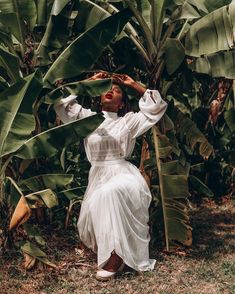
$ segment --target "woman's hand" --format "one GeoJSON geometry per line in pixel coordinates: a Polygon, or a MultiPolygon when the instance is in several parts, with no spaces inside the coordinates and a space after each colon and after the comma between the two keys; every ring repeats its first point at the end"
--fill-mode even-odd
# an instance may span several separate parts
{"type": "Polygon", "coordinates": [[[145,93],[146,89],[146,88],[129,76],[125,74],[114,74],[113,73],[112,78],[115,84],[116,83],[121,85],[125,85],[134,89],[142,95],[145,93]]]}
{"type": "Polygon", "coordinates": [[[131,87],[136,83],[131,77],[125,74],[113,74],[112,77],[113,81],[118,83],[121,84],[131,87]]]}
{"type": "Polygon", "coordinates": [[[101,71],[95,74],[91,77],[87,80],[93,80],[106,79],[111,77],[112,76],[108,73],[103,71],[101,71]]]}

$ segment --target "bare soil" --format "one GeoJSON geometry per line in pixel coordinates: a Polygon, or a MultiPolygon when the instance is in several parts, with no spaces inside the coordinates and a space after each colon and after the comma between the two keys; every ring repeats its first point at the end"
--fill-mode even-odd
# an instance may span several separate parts
{"type": "Polygon", "coordinates": [[[230,294],[235,293],[235,208],[230,202],[219,206],[212,202],[193,208],[191,214],[191,221],[193,228],[193,246],[184,250],[169,254],[158,248],[151,251],[151,257],[158,259],[155,271],[138,274],[126,267],[123,273],[114,280],[107,282],[99,282],[95,279],[96,267],[96,256],[89,251],[81,249],[76,238],[74,231],[68,230],[53,231],[53,235],[47,234],[47,252],[50,260],[56,264],[59,269],[37,267],[30,271],[23,269],[23,259],[21,255],[15,254],[4,255],[0,260],[0,294],[7,294],[23,293],[32,294],[54,293],[58,294],[77,293],[120,293],[188,294],[230,294]]]}

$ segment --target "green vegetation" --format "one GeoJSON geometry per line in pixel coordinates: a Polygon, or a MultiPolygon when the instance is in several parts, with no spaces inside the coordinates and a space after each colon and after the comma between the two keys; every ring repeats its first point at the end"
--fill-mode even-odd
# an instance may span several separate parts
{"type": "MultiPolygon", "coordinates": [[[[61,126],[56,118],[52,105],[61,98],[71,93],[77,95],[82,106],[96,109],[96,97],[111,87],[111,79],[95,81],[85,79],[98,70],[128,74],[150,88],[158,89],[169,105],[166,114],[159,124],[138,141],[131,161],[141,169],[150,186],[153,196],[150,212],[152,245],[156,247],[159,234],[163,237],[167,251],[174,251],[180,246],[189,246],[193,243],[189,201],[203,202],[203,197],[209,197],[216,201],[230,200],[234,197],[235,131],[234,68],[234,23],[235,1],[191,0],[169,1],[165,0],[141,1],[39,0],[2,0],[0,4],[0,236],[1,254],[6,254],[10,250],[21,249],[25,258],[25,267],[29,269],[38,261],[54,266],[47,258],[43,250],[48,249],[37,224],[45,224],[49,232],[63,226],[75,228],[77,213],[84,193],[89,165],[86,161],[81,141],[104,120],[101,114],[61,126]],[[148,152],[142,152],[147,145],[148,152]]],[[[138,110],[138,98],[133,92],[128,91],[133,110],[138,110]]],[[[224,272],[233,272],[233,266],[225,262],[221,267],[224,272]]]]}

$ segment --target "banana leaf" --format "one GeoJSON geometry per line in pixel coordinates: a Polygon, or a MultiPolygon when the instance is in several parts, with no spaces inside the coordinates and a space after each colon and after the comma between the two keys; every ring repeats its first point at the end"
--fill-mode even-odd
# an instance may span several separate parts
{"type": "Polygon", "coordinates": [[[45,246],[46,244],[46,242],[42,236],[41,236],[39,231],[37,227],[35,227],[31,224],[25,223],[23,226],[24,229],[29,237],[29,238],[33,238],[39,245],[45,246]]]}
{"type": "Polygon", "coordinates": [[[61,149],[71,144],[77,143],[80,139],[85,137],[95,130],[98,126],[105,118],[101,114],[97,114],[92,116],[69,123],[50,129],[35,136],[30,139],[24,143],[20,149],[14,155],[23,159],[30,159],[44,157],[51,157],[57,153],[61,149]]]}
{"type": "Polygon", "coordinates": [[[4,181],[3,182],[3,189],[5,197],[6,200],[7,198],[7,202],[11,204],[9,205],[16,206],[20,199],[23,195],[23,193],[21,189],[15,181],[10,177],[5,177],[4,181]]]}
{"type": "Polygon", "coordinates": [[[9,28],[11,32],[21,44],[24,49],[25,45],[24,45],[26,34],[26,28],[25,21],[31,32],[36,22],[36,6],[34,0],[0,0],[0,23],[9,28]]]}
{"type": "Polygon", "coordinates": [[[218,9],[210,13],[199,20],[192,25],[189,30],[186,36],[186,40],[185,44],[186,50],[186,54],[192,56],[199,57],[202,55],[215,53],[219,51],[225,50],[229,50],[234,48],[235,17],[235,2],[232,2],[229,6],[225,6],[218,9]]]}
{"type": "Polygon", "coordinates": [[[9,225],[9,229],[11,230],[23,224],[30,218],[31,214],[31,210],[32,208],[36,208],[40,206],[45,206],[49,208],[51,208],[57,205],[58,205],[58,200],[56,196],[51,189],[45,189],[40,191],[34,192],[25,196],[22,194],[16,206],[9,225]]]}
{"type": "Polygon", "coordinates": [[[55,0],[52,7],[51,14],[51,15],[55,15],[56,16],[61,13],[61,12],[67,4],[71,2],[71,0],[55,0]]]}
{"type": "Polygon", "coordinates": [[[35,192],[39,190],[43,190],[44,189],[49,188],[53,190],[62,188],[67,185],[71,183],[73,180],[73,175],[71,174],[41,174],[43,175],[39,175],[29,178],[20,181],[19,185],[23,191],[26,190],[30,190],[35,192]]]}
{"type": "Polygon", "coordinates": [[[166,249],[169,251],[175,248],[180,243],[189,246],[192,242],[192,229],[189,223],[189,219],[187,201],[189,195],[188,182],[188,175],[189,169],[187,165],[183,166],[180,161],[172,160],[170,155],[162,161],[160,154],[160,149],[172,147],[170,141],[167,142],[157,127],[155,125],[152,129],[156,160],[156,164],[159,178],[159,184],[163,214],[164,226],[166,245],[166,249]]]}
{"type": "Polygon", "coordinates": [[[35,1],[33,0],[1,0],[0,3],[0,11],[4,13],[15,13],[19,24],[21,20],[26,21],[28,26],[29,26],[30,30],[32,30],[36,22],[36,8],[35,1]]]}
{"type": "Polygon", "coordinates": [[[35,264],[35,260],[37,260],[45,264],[54,268],[56,268],[56,265],[52,263],[48,260],[46,255],[39,247],[32,243],[28,241],[27,240],[20,248],[21,250],[28,258],[25,263],[24,265],[26,269],[30,269],[35,264]],[[32,260],[28,261],[31,256],[32,260]]]}
{"type": "Polygon", "coordinates": [[[86,188],[86,186],[80,186],[82,187],[78,187],[65,190],[59,192],[58,195],[62,195],[67,198],[67,199],[71,201],[73,200],[77,200],[78,198],[82,198],[83,194],[84,195],[86,188]]]}
{"type": "Polygon", "coordinates": [[[165,0],[152,0],[151,3],[151,13],[152,27],[152,31],[155,42],[158,43],[160,39],[161,35],[162,27],[165,14],[165,8],[167,4],[165,0]]]}
{"type": "Polygon", "coordinates": [[[104,93],[105,93],[110,89],[112,84],[112,80],[110,79],[104,79],[100,80],[87,80],[71,83],[64,84],[63,86],[56,89],[50,92],[44,97],[43,102],[49,104],[55,103],[56,102],[61,99],[65,90],[66,89],[70,94],[94,97],[99,96],[104,93]]]}
{"type": "MultiPolygon", "coordinates": [[[[205,12],[203,13],[208,13],[208,9],[206,3],[207,5],[208,0],[191,0],[187,0],[187,2],[195,7],[200,11],[205,12]]],[[[181,2],[185,3],[186,1],[184,0],[181,2]]],[[[216,1],[214,0],[212,0],[212,1],[216,1]]],[[[209,0],[210,2],[211,0],[209,0]]],[[[221,6],[223,6],[222,4],[221,6]]]]}
{"type": "Polygon", "coordinates": [[[179,39],[168,38],[166,41],[165,45],[166,65],[167,70],[169,74],[170,75],[174,73],[176,71],[183,61],[185,57],[185,52],[184,48],[182,44],[179,39]]]}
{"type": "Polygon", "coordinates": [[[30,137],[31,133],[35,128],[35,122],[34,117],[32,114],[32,106],[39,94],[42,88],[42,84],[40,75],[36,72],[25,78],[25,80],[21,80],[16,83],[8,88],[0,94],[0,157],[14,152],[22,146],[26,140],[30,137]]]}
{"type": "Polygon", "coordinates": [[[200,195],[200,196],[202,195],[210,197],[213,197],[214,195],[214,194],[200,179],[192,175],[190,175],[189,178],[189,183],[191,187],[191,189],[196,190],[200,195]]]}
{"type": "Polygon", "coordinates": [[[231,108],[229,110],[225,111],[224,116],[226,122],[228,126],[232,133],[234,133],[235,131],[235,107],[231,108]]]}
{"type": "MultiPolygon", "coordinates": [[[[99,3],[99,5],[89,0],[83,0],[81,1],[80,2],[80,7],[79,11],[80,11],[82,6],[84,10],[81,10],[83,15],[82,19],[80,14],[79,22],[81,27],[85,26],[85,29],[88,29],[94,26],[100,21],[118,12],[119,10],[114,6],[109,3],[99,3]],[[85,12],[89,11],[88,18],[84,17],[85,12]]],[[[129,21],[125,26],[123,30],[115,40],[119,41],[118,40],[127,35],[134,44],[148,64],[150,64],[150,60],[143,45],[140,41],[138,33],[132,25],[131,25],[129,21]]],[[[119,2],[123,2],[121,1],[116,1],[119,2]]]]}
{"type": "MultiPolygon", "coordinates": [[[[196,6],[197,8],[199,4],[200,6],[200,3],[204,4],[207,9],[208,10],[204,12],[211,12],[223,6],[228,5],[234,0],[198,0],[200,1],[196,0],[193,0],[196,4],[196,6]]],[[[193,1],[191,0],[189,0],[191,1],[193,1]]]]}
{"type": "Polygon", "coordinates": [[[167,113],[172,120],[174,121],[175,125],[175,129],[176,131],[179,135],[182,141],[185,139],[187,145],[193,150],[196,146],[198,143],[199,147],[199,152],[201,156],[205,159],[207,159],[212,155],[214,154],[214,150],[212,145],[208,142],[207,138],[204,135],[197,127],[195,123],[188,117],[178,109],[175,107],[173,103],[169,103],[167,113]]]}
{"type": "Polygon", "coordinates": [[[6,70],[8,75],[14,84],[16,82],[20,79],[19,71],[20,72],[19,64],[19,60],[18,57],[11,53],[2,46],[0,46],[0,66],[1,66],[6,70]]]}
{"type": "Polygon", "coordinates": [[[43,190],[34,192],[25,196],[30,207],[33,208],[37,208],[39,204],[48,208],[51,208],[58,205],[58,201],[57,197],[52,190],[48,188],[43,190]]]}
{"type": "Polygon", "coordinates": [[[47,23],[48,16],[47,9],[47,0],[37,0],[35,1],[37,10],[37,15],[36,26],[45,26],[47,23]]]}
{"type": "Polygon", "coordinates": [[[189,65],[189,69],[190,68],[194,71],[201,73],[207,74],[213,77],[224,77],[230,79],[235,79],[235,52],[233,49],[232,51],[220,52],[202,57],[196,58],[191,61],[189,65]]]}
{"type": "MultiPolygon", "coordinates": [[[[52,52],[54,53],[65,46],[71,34],[71,23],[73,11],[72,11],[71,7],[67,6],[68,2],[71,2],[67,0],[63,1],[55,0],[52,9],[49,20],[46,26],[46,29],[42,39],[36,51],[37,61],[40,66],[47,65],[51,63],[52,61],[50,56],[52,52]],[[66,13],[62,14],[61,11],[66,6],[66,12],[66,13]]],[[[44,10],[46,9],[44,6],[44,10]]]]}
{"type": "Polygon", "coordinates": [[[184,2],[184,4],[182,6],[179,17],[177,18],[180,19],[196,19],[201,17],[201,16],[194,7],[187,2],[184,2]]]}
{"type": "Polygon", "coordinates": [[[140,12],[142,16],[149,28],[151,28],[151,5],[150,1],[146,0],[141,0],[136,1],[137,3],[137,8],[140,12]]]}
{"type": "Polygon", "coordinates": [[[91,68],[92,66],[99,57],[103,51],[117,35],[119,35],[123,28],[130,18],[131,14],[129,10],[124,10],[111,16],[101,22],[94,27],[89,30],[85,32],[73,41],[61,54],[56,60],[50,68],[46,74],[44,78],[45,83],[53,84],[60,79],[64,79],[74,77],[91,68]]]}

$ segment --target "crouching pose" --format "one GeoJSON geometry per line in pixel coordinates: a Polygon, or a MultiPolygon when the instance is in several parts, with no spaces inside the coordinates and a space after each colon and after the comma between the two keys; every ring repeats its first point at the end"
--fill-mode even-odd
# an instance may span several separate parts
{"type": "MultiPolygon", "coordinates": [[[[84,140],[87,157],[91,164],[88,185],[82,205],[78,222],[78,228],[81,241],[88,247],[97,253],[98,269],[96,277],[101,280],[107,280],[115,276],[118,271],[122,270],[125,264],[137,271],[148,271],[154,268],[155,260],[149,258],[149,243],[150,239],[148,223],[149,215],[148,210],[151,199],[151,193],[144,179],[136,167],[126,160],[132,153],[136,138],[144,133],[159,121],[163,115],[167,107],[157,90],[147,90],[127,75],[114,74],[112,88],[106,93],[101,96],[102,111],[105,118],[101,125],[84,140]],[[120,115],[126,107],[127,101],[122,85],[128,86],[136,90],[142,97],[139,102],[139,113],[128,112],[121,116],[120,115]]],[[[63,99],[54,106],[59,117],[65,123],[95,114],[91,110],[83,108],[76,100],[76,96],[71,95],[63,99]]],[[[90,79],[102,79],[108,77],[106,73],[102,72],[95,75],[90,79]]]]}

